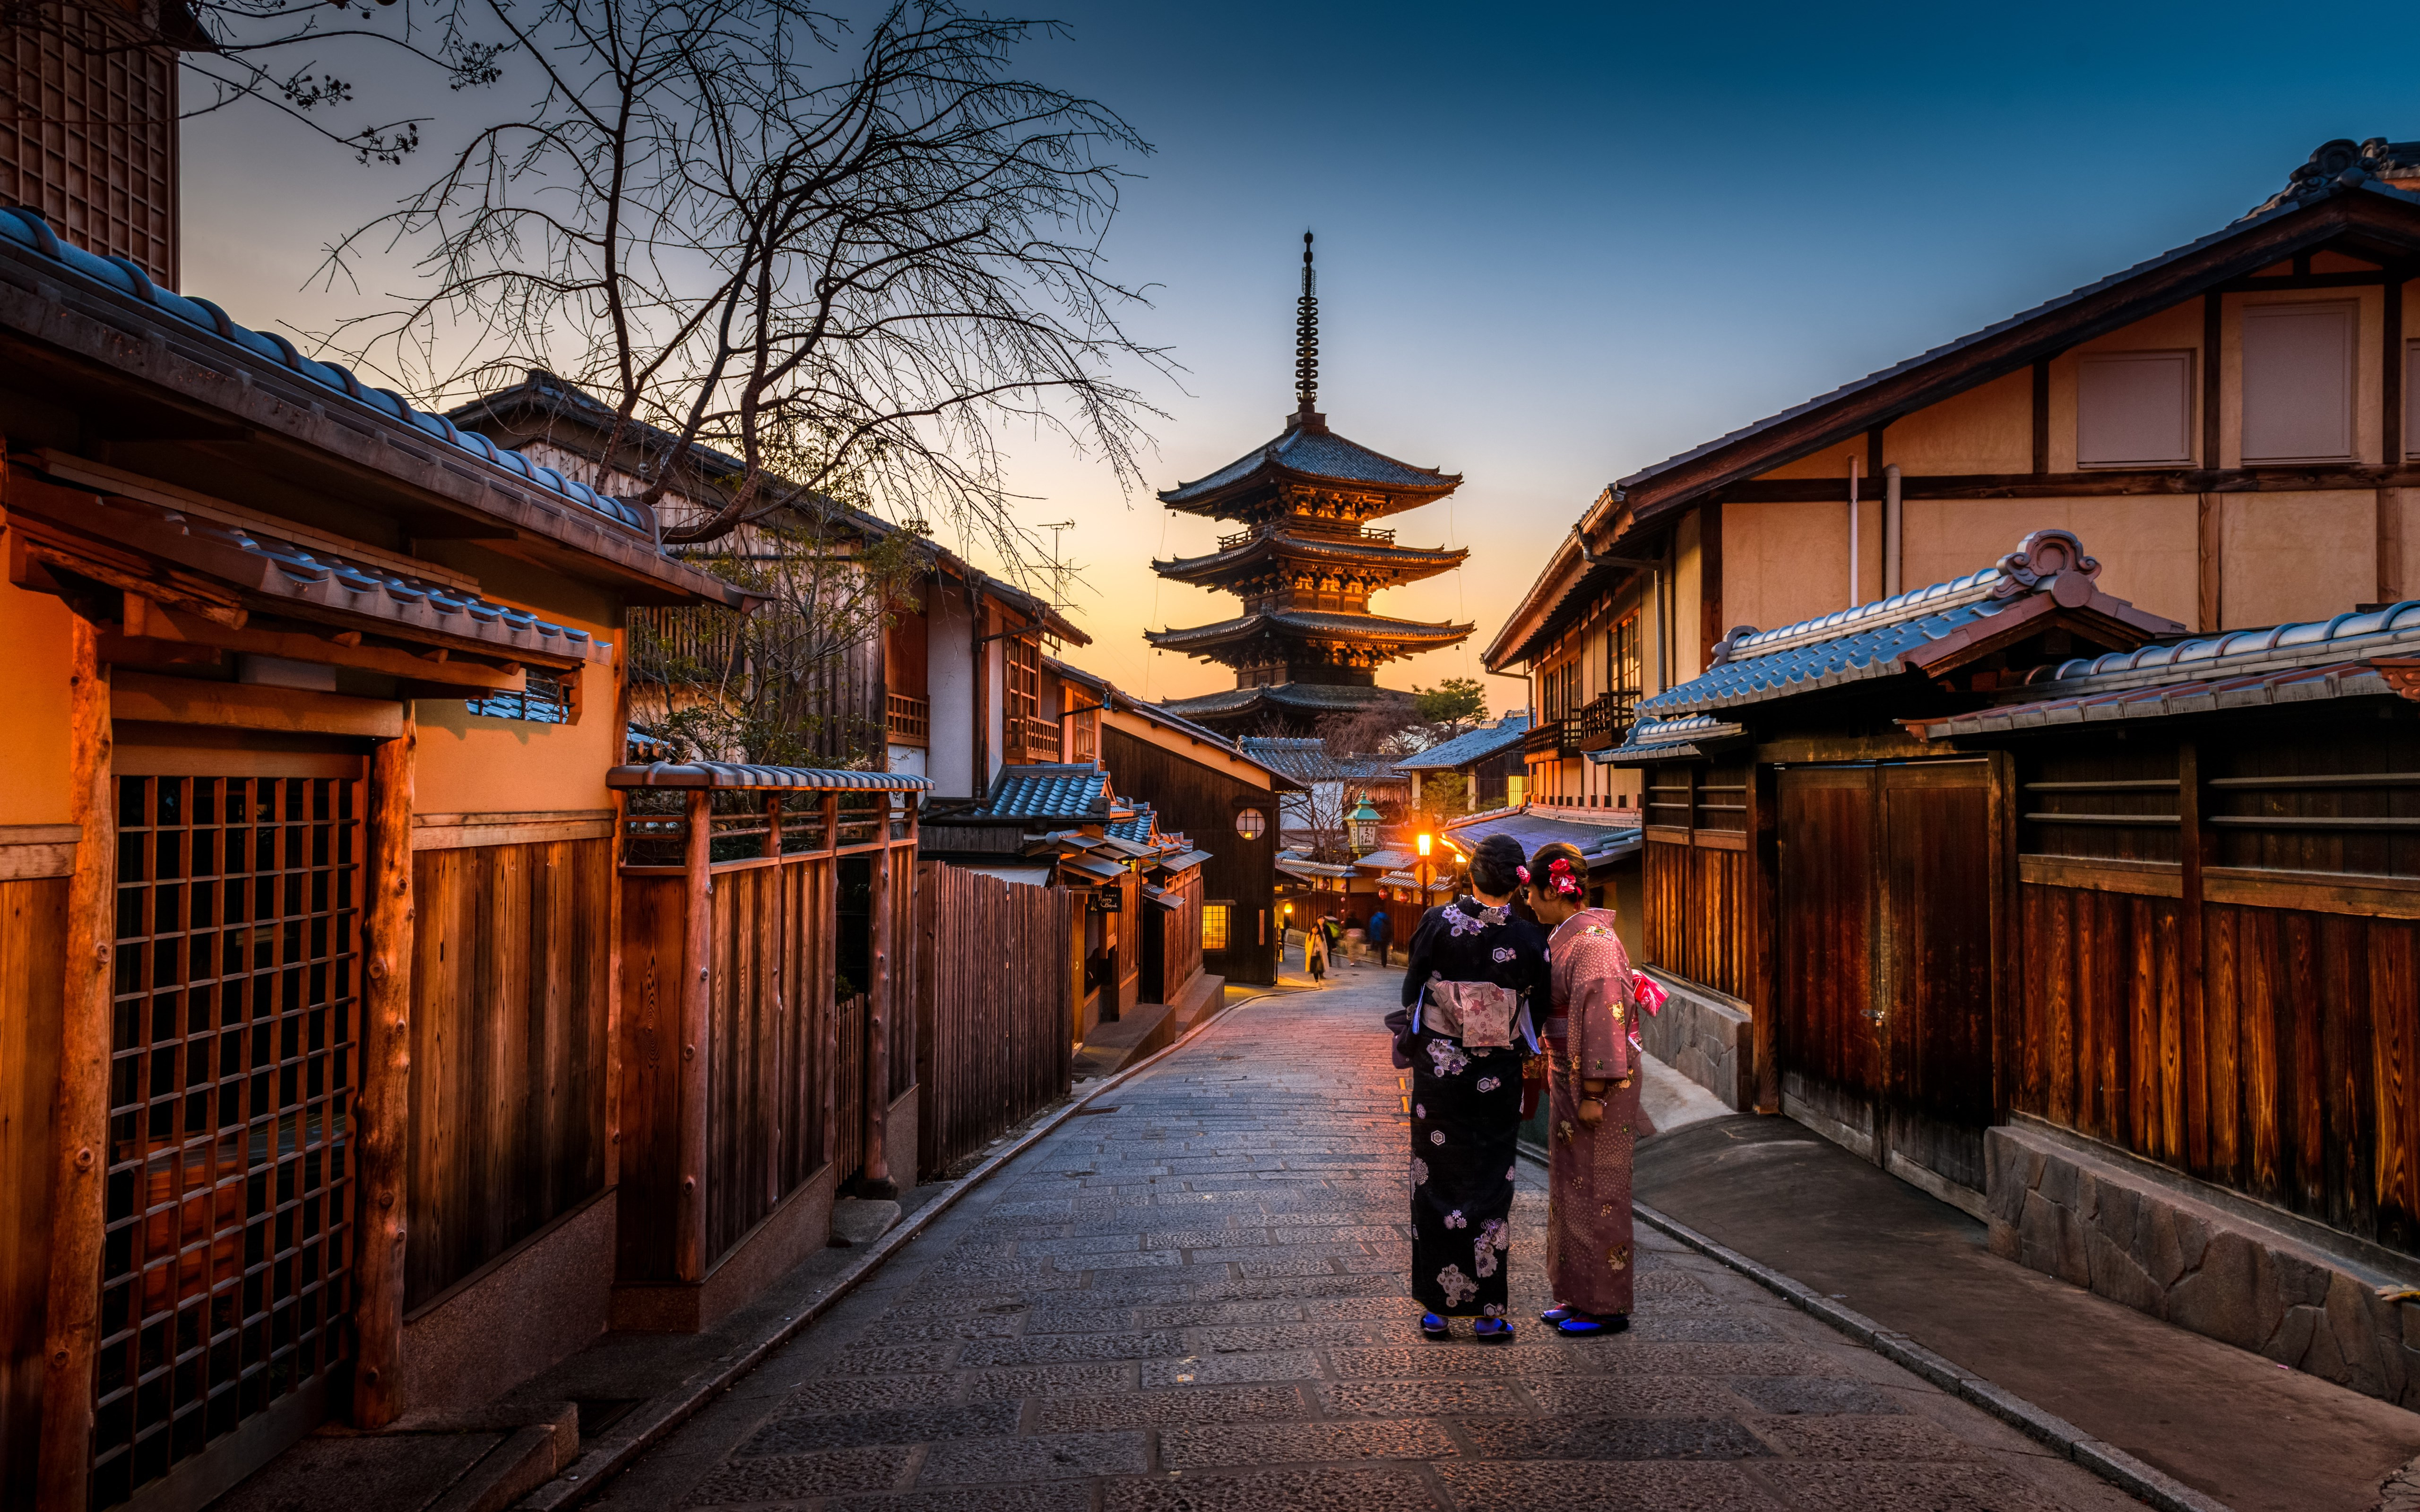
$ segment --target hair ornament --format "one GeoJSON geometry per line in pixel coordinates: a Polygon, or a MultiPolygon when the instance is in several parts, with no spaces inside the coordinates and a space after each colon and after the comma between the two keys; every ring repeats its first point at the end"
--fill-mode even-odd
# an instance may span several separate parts
{"type": "Polygon", "coordinates": [[[1531,881],[1531,874],[1528,868],[1525,865],[1516,868],[1516,873],[1521,883],[1526,885],[1531,881]]]}

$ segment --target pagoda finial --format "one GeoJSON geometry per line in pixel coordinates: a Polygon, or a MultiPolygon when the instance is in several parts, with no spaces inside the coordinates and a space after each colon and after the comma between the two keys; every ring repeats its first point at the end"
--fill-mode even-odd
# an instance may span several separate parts
{"type": "Polygon", "coordinates": [[[1313,261],[1313,233],[1306,231],[1304,239],[1302,291],[1298,303],[1295,373],[1298,407],[1297,413],[1289,420],[1292,425],[1307,428],[1324,428],[1324,417],[1317,411],[1318,315],[1313,261]]]}

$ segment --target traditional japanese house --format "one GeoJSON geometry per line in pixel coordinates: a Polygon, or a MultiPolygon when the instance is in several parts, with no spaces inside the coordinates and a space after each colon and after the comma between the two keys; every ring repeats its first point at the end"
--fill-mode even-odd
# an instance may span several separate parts
{"type": "Polygon", "coordinates": [[[1277,439],[1202,479],[1163,491],[1158,497],[1172,511],[1237,522],[1244,529],[1219,539],[1214,553],[1153,563],[1162,577],[1235,594],[1244,601],[1242,615],[1212,624],[1148,632],[1152,645],[1233,669],[1234,689],[1166,703],[1172,714],[1232,733],[1280,726],[1305,733],[1320,717],[1358,712],[1408,695],[1377,687],[1374,670],[1388,661],[1460,643],[1474,625],[1397,620],[1372,612],[1368,600],[1378,591],[1458,567],[1466,550],[1398,546],[1393,532],[1368,524],[1441,499],[1460,486],[1460,476],[1402,463],[1335,435],[1317,408],[1317,309],[1310,238],[1306,233],[1296,363],[1297,409],[1277,439]]]}
{"type": "Polygon", "coordinates": [[[1420,808],[1425,781],[1451,773],[1462,781],[1461,811],[1475,812],[1523,807],[1528,800],[1525,744],[1530,722],[1528,711],[1516,711],[1493,723],[1456,735],[1412,756],[1396,759],[1394,771],[1409,779],[1408,803],[1420,808]]]}
{"type": "Polygon", "coordinates": [[[0,591],[0,687],[11,710],[9,778],[0,790],[0,1497],[46,1507],[196,1505],[332,1413],[371,1427],[506,1388],[597,1335],[610,1313],[621,1161],[617,799],[606,778],[623,756],[623,626],[633,605],[738,604],[732,586],[662,553],[648,514],[486,441],[153,282],[132,262],[88,255],[27,211],[0,211],[0,529],[8,564],[0,591]]]}
{"type": "Polygon", "coordinates": [[[1157,825],[1184,835],[1206,858],[1201,863],[1202,904],[1192,922],[1198,932],[1202,976],[1179,1007],[1188,1014],[1195,1011],[1190,996],[1210,1000],[1225,980],[1265,986],[1275,981],[1278,949],[1275,907],[1280,806],[1302,786],[1285,771],[1248,751],[1243,743],[1126,694],[1107,681],[1060,662],[1045,666],[1060,683],[1068,761],[1100,760],[1125,791],[1148,795],[1157,825]]]}
{"type": "Polygon", "coordinates": [[[2066,528],[2110,548],[2102,589],[2197,631],[2328,616],[2345,604],[2395,601],[2420,578],[2420,401],[2412,280],[2420,253],[2420,144],[2328,142],[2254,210],[2197,239],[1619,479],[1581,515],[1486,650],[1491,671],[1529,676],[1537,721],[1527,740],[1531,801],[1574,810],[1637,807],[1646,773],[1613,758],[1638,701],[1698,676],[1735,627],[1799,624],[1962,573],[2034,528],[2066,528]]]}

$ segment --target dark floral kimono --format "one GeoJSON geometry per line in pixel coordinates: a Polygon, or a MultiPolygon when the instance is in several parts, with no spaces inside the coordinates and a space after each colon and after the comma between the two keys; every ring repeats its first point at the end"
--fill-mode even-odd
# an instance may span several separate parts
{"type": "Polygon", "coordinates": [[[1428,912],[1410,942],[1402,998],[1412,1022],[1398,1042],[1412,1063],[1411,1203],[1414,1226],[1412,1288],[1426,1309],[1440,1316],[1502,1317],[1507,1304],[1510,1227],[1525,1057],[1537,1046],[1531,1018],[1544,1012],[1549,986],[1544,931],[1504,907],[1486,907],[1467,895],[1428,912]],[[1520,994],[1524,1004],[1509,1048],[1481,1050],[1436,1032],[1420,1019],[1430,982],[1440,981],[1495,982],[1520,994]]]}

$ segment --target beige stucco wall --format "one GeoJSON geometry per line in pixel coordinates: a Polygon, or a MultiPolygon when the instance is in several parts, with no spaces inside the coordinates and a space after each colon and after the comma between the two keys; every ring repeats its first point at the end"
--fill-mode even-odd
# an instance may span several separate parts
{"type": "Polygon", "coordinates": [[[0,577],[0,709],[7,709],[5,746],[7,779],[0,781],[0,825],[56,825],[71,822],[68,741],[70,697],[69,684],[70,611],[56,596],[24,591],[0,577]]]}
{"type": "MultiPolygon", "coordinates": [[[[1846,497],[1839,502],[1726,502],[1723,509],[1723,605],[1726,628],[1745,625],[1769,629],[1849,607],[1846,497]]],[[[1874,505],[1863,511],[1860,545],[1869,560],[1859,586],[1865,596],[1880,596],[1880,508],[1874,505]]]]}
{"type": "Polygon", "coordinates": [[[1893,422],[1884,432],[1885,464],[1897,464],[1905,473],[1955,474],[2023,472],[2031,468],[2032,401],[2030,370],[2010,374],[1893,422]]]}
{"type": "Polygon", "coordinates": [[[2104,566],[2098,584],[2106,592],[2188,626],[2194,625],[2197,589],[2197,496],[2190,494],[2060,499],[1970,501],[1908,501],[1903,507],[1905,583],[1912,588],[1949,580],[1993,564],[2035,529],[2063,529],[2074,532],[2104,566]]]}
{"type": "Polygon", "coordinates": [[[2344,491],[2223,495],[2222,500],[2221,561],[2236,567],[2224,573],[2220,619],[2226,629],[2328,618],[2371,599],[2375,592],[2376,491],[2344,491]]]}
{"type": "MultiPolygon", "coordinates": [[[[2188,350],[2195,353],[2195,384],[2199,384],[2203,371],[2201,306],[2197,299],[2162,312],[2060,354],[2051,361],[2048,388],[2047,466],[2052,472],[2078,471],[2078,374],[2083,355],[2134,351],[2188,350]]],[[[2198,399],[2190,431],[2197,466],[2201,443],[2198,399]]],[[[2016,471],[2030,468],[2030,445],[2028,441],[2028,461],[2016,471]]]]}

